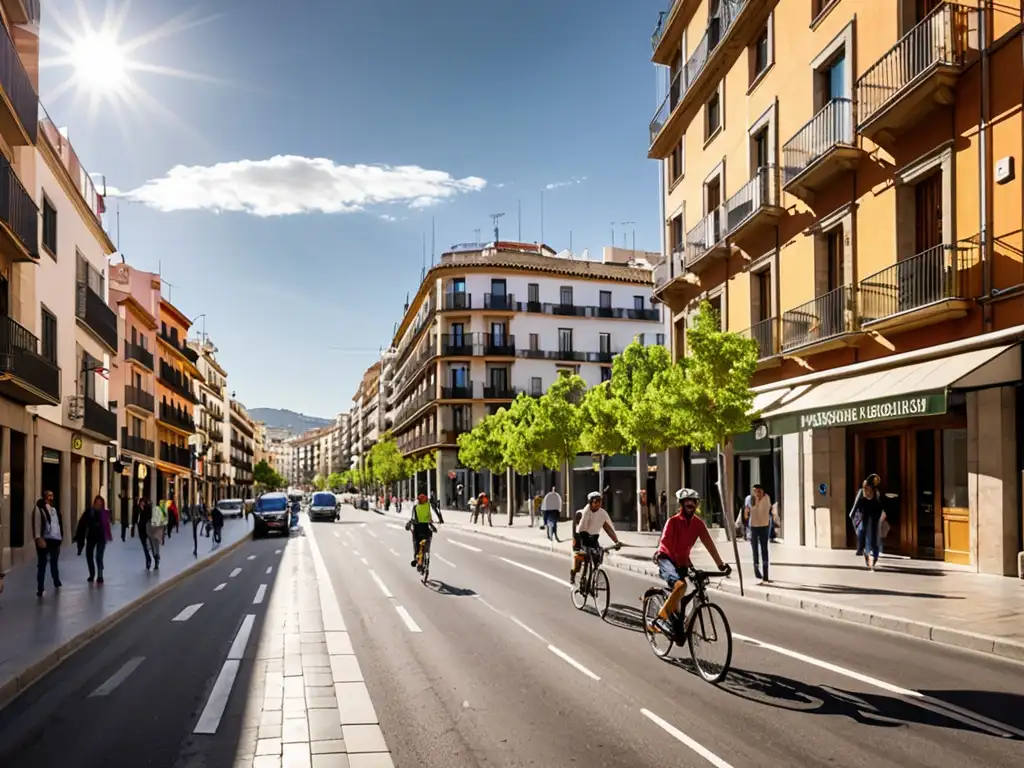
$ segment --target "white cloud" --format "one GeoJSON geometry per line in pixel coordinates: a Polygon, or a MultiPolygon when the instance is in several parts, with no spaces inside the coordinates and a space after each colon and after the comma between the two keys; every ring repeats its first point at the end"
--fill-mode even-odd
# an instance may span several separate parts
{"type": "Polygon", "coordinates": [[[498,188],[503,188],[506,186],[504,182],[496,184],[497,189],[498,188]]]}
{"type": "Polygon", "coordinates": [[[563,181],[548,183],[545,187],[546,190],[552,190],[564,187],[581,184],[583,182],[588,178],[584,176],[582,177],[574,177],[567,181],[563,181]]]}
{"type": "Polygon", "coordinates": [[[276,156],[266,160],[244,160],[220,163],[210,166],[175,166],[162,177],[150,180],[131,192],[118,194],[162,211],[198,210],[244,212],[263,217],[290,215],[313,212],[340,213],[359,211],[376,204],[405,204],[412,208],[425,208],[462,194],[479,191],[487,185],[486,180],[475,176],[456,178],[444,171],[427,169],[418,166],[358,165],[339,165],[328,159],[297,156],[276,156]]]}
{"type": "Polygon", "coordinates": [[[392,222],[398,221],[398,218],[394,216],[386,214],[383,214],[378,217],[383,221],[392,222]]]}

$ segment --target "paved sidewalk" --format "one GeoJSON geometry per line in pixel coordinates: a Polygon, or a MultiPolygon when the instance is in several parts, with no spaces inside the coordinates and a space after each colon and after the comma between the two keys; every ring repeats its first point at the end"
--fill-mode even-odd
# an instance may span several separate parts
{"type": "MultiPolygon", "coordinates": [[[[968,648],[1024,661],[1024,581],[1012,578],[978,575],[958,565],[883,555],[875,572],[865,569],[863,559],[850,550],[828,550],[779,544],[770,544],[772,586],[757,587],[753,572],[750,543],[739,542],[747,597],[883,628],[950,645],[968,648]]],[[[542,549],[565,552],[567,564],[571,547],[571,526],[565,521],[558,525],[562,544],[549,543],[543,529],[529,528],[529,517],[519,516],[512,527],[507,527],[507,516],[493,515],[494,527],[470,523],[470,513],[446,509],[442,512],[449,527],[542,549]]],[[[627,547],[607,558],[607,564],[656,577],[658,572],[651,560],[659,535],[651,533],[621,532],[620,538],[627,547]]],[[[700,546],[694,560],[697,567],[713,568],[713,561],[700,546]]],[[[719,549],[727,563],[734,560],[731,542],[719,542],[719,549]]],[[[739,593],[739,583],[735,574],[720,586],[726,591],[739,593]]]]}
{"type": "Polygon", "coordinates": [[[43,598],[36,597],[36,567],[34,562],[16,567],[6,575],[5,591],[0,596],[0,707],[64,658],[135,608],[168,588],[196,568],[203,567],[229,552],[249,535],[251,526],[243,520],[230,519],[225,522],[220,547],[213,547],[212,538],[199,537],[198,556],[194,557],[191,525],[184,524],[163,546],[160,571],[147,571],[138,537],[120,541],[120,527],[115,525],[115,540],[106,546],[104,585],[87,584],[88,570],[85,555],[76,556],[77,547],[73,541],[63,543],[59,561],[62,589],[55,590],[48,570],[43,598]]]}

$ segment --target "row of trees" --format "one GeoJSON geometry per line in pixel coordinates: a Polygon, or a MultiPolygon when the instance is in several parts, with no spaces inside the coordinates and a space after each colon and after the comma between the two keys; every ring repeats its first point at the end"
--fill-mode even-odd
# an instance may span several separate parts
{"type": "Polygon", "coordinates": [[[314,489],[340,491],[355,487],[364,492],[385,490],[421,471],[430,470],[436,468],[436,452],[431,452],[415,459],[403,457],[392,434],[387,431],[371,448],[362,467],[356,467],[340,473],[332,473],[326,477],[318,475],[313,479],[314,489]]]}

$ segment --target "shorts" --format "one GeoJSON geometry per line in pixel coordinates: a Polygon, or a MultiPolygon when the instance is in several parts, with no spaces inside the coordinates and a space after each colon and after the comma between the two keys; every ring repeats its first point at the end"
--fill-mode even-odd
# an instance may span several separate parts
{"type": "Polygon", "coordinates": [[[663,557],[658,559],[659,576],[667,582],[669,588],[673,589],[677,582],[685,580],[685,572],[681,574],[675,564],[667,557],[663,557]]]}
{"type": "Polygon", "coordinates": [[[418,542],[425,539],[431,539],[433,534],[429,523],[421,523],[417,522],[413,524],[412,532],[415,540],[418,542]]]}
{"type": "Polygon", "coordinates": [[[594,548],[599,546],[599,536],[597,535],[579,532],[573,532],[573,552],[579,552],[586,548],[594,548]]]}

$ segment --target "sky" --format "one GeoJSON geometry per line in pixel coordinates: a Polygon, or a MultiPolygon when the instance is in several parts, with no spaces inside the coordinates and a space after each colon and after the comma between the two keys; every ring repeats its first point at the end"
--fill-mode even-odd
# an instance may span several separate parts
{"type": "Polygon", "coordinates": [[[424,251],[438,255],[454,243],[491,239],[491,214],[502,212],[501,238],[540,241],[542,189],[545,242],[557,249],[589,250],[594,259],[613,237],[645,250],[660,250],[657,163],[646,158],[647,124],[657,105],[649,36],[666,0],[224,0],[47,0],[43,5],[40,96],[53,121],[64,127],[88,172],[105,178],[109,194],[106,227],[130,265],[162,273],[171,299],[213,341],[238,399],[250,407],[280,407],[327,418],[347,409],[364,370],[390,343],[406,297],[418,288],[424,251]]]}

